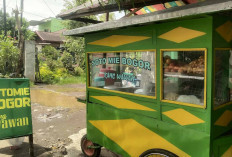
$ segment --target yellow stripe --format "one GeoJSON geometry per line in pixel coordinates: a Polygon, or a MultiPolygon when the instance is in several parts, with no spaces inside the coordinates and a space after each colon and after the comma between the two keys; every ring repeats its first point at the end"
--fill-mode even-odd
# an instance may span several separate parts
{"type": "Polygon", "coordinates": [[[152,37],[142,36],[135,36],[119,35],[112,35],[112,36],[92,42],[91,42],[87,44],[94,45],[107,46],[112,47],[116,47],[127,44],[143,40],[151,38],[152,37]]]}
{"type": "Polygon", "coordinates": [[[132,119],[125,119],[121,120],[108,120],[88,121],[97,128],[104,134],[109,138],[116,143],[123,149],[132,157],[137,157],[143,153],[145,151],[149,149],[156,148],[167,150],[181,157],[189,157],[189,155],[181,150],[171,143],[157,134],[148,129],[139,123],[132,119]]]}
{"type": "Polygon", "coordinates": [[[167,40],[178,43],[181,43],[191,39],[197,38],[197,37],[205,35],[207,33],[199,31],[186,28],[182,27],[178,27],[174,29],[159,36],[159,38],[167,40]]]}
{"type": "Polygon", "coordinates": [[[224,157],[232,157],[232,146],[221,156],[224,157]]]}
{"type": "Polygon", "coordinates": [[[171,119],[175,121],[179,124],[183,126],[185,125],[189,125],[202,123],[206,122],[204,121],[192,114],[183,109],[176,109],[174,110],[169,111],[162,113],[167,116],[171,119]]]}
{"type": "Polygon", "coordinates": [[[133,102],[128,100],[121,97],[115,96],[93,96],[91,97],[106,103],[117,108],[124,109],[129,109],[140,110],[151,111],[155,111],[155,110],[144,106],[133,102]]]}
{"type": "Polygon", "coordinates": [[[183,6],[185,4],[181,1],[175,1],[175,3],[179,6],[183,6]]]}
{"type": "Polygon", "coordinates": [[[224,126],[225,127],[229,125],[232,120],[232,111],[228,110],[226,110],[219,118],[215,123],[215,125],[222,126],[224,126]]]}
{"type": "Polygon", "coordinates": [[[219,109],[224,108],[224,107],[232,104],[231,100],[230,102],[223,104],[219,105],[221,106],[215,106],[214,104],[214,110],[218,110],[219,109]]]}
{"type": "Polygon", "coordinates": [[[216,31],[228,42],[230,42],[232,39],[232,22],[231,21],[227,21],[227,22],[217,28],[216,31]]]}
{"type": "Polygon", "coordinates": [[[150,6],[147,6],[148,9],[152,12],[158,11],[156,9],[150,6]]]}
{"type": "Polygon", "coordinates": [[[168,3],[166,3],[164,4],[166,8],[171,8],[172,6],[168,3]]]}
{"type": "Polygon", "coordinates": [[[146,14],[147,13],[143,7],[140,11],[144,14],[146,14]]]}

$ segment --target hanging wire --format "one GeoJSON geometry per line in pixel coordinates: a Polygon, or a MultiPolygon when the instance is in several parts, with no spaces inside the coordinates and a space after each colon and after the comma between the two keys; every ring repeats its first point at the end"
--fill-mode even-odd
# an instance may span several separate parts
{"type": "Polygon", "coordinates": [[[55,17],[56,15],[46,2],[43,0],[42,0],[44,3],[54,15],[55,17]]]}

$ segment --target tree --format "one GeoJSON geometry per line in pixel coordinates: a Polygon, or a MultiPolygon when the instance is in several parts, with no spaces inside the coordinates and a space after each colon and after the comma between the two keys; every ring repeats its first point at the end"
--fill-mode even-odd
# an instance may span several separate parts
{"type": "MultiPolygon", "coordinates": [[[[6,23],[7,35],[10,36],[14,37],[15,27],[15,21],[14,17],[10,17],[10,16],[7,12],[6,17],[6,23]]],[[[2,10],[0,10],[0,34],[4,34],[4,14],[2,10]]]]}
{"type": "MultiPolygon", "coordinates": [[[[85,63],[84,38],[78,37],[66,37],[65,45],[66,53],[70,53],[73,57],[73,61],[72,62],[83,69],[85,69],[85,63]]],[[[65,0],[65,5],[64,3],[65,9],[62,11],[65,11],[73,8],[74,7],[78,6],[88,1],[89,0],[80,0],[82,1],[74,0],[65,0]]],[[[88,24],[81,22],[69,20],[67,20],[62,23],[65,25],[66,29],[72,29],[80,27],[87,26],[88,24]]],[[[94,20],[98,19],[94,16],[91,16],[87,18],[96,19],[94,20]]]]}
{"type": "MultiPolygon", "coordinates": [[[[16,20],[14,16],[10,16],[7,12],[6,17],[6,21],[7,35],[12,37],[16,39],[18,39],[18,35],[16,27],[16,20]]],[[[34,32],[28,29],[29,25],[29,22],[24,18],[23,17],[23,21],[21,29],[22,29],[22,33],[26,41],[27,40],[33,40],[34,38],[34,34],[35,36],[34,32]]],[[[0,10],[0,34],[4,34],[4,24],[3,20],[4,15],[2,10],[0,10]]]]}
{"type": "Polygon", "coordinates": [[[13,39],[9,37],[5,37],[2,35],[0,35],[0,73],[3,75],[9,75],[16,72],[16,70],[18,66],[18,60],[20,53],[19,49],[15,46],[14,45],[14,41],[13,39]]]}

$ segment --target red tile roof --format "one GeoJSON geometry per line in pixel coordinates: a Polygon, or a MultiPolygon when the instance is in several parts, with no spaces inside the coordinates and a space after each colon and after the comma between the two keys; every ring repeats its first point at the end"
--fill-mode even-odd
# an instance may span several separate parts
{"type": "Polygon", "coordinates": [[[62,34],[63,31],[66,31],[64,30],[56,32],[49,32],[35,31],[35,32],[42,41],[47,42],[54,42],[63,43],[63,42],[65,39],[63,35],[62,34]]]}

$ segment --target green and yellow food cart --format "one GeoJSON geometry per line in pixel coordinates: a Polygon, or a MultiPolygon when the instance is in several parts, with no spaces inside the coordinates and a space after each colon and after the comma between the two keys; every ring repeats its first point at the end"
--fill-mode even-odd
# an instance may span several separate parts
{"type": "Polygon", "coordinates": [[[203,1],[201,6],[194,4],[187,7],[181,7],[141,16],[124,19],[67,31],[66,35],[84,36],[86,44],[87,82],[87,135],[82,138],[81,144],[84,155],[90,157],[100,156],[100,145],[125,157],[147,157],[151,156],[186,157],[232,157],[232,30],[232,2],[224,0],[219,3],[211,4],[203,1]]]}

